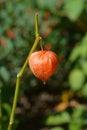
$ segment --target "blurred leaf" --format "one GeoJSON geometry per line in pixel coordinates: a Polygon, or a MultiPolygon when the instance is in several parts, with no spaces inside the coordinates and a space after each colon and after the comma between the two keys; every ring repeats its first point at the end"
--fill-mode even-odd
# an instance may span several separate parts
{"type": "Polygon", "coordinates": [[[87,76],[87,61],[82,62],[82,66],[81,64],[84,74],[86,74],[87,76]]]}
{"type": "Polygon", "coordinates": [[[69,126],[69,130],[81,130],[81,126],[82,126],[80,121],[76,121],[78,122],[71,122],[69,126]]]}
{"type": "Polygon", "coordinates": [[[13,51],[13,47],[12,43],[10,39],[6,39],[6,41],[4,45],[0,47],[0,59],[4,58],[6,56],[13,51]]]}
{"type": "Polygon", "coordinates": [[[11,52],[10,53],[13,51],[13,45],[11,40],[7,38],[6,41],[5,49],[7,52],[7,53],[11,52]]]}
{"type": "Polygon", "coordinates": [[[37,1],[39,6],[39,7],[44,8],[54,9],[52,8],[55,7],[55,6],[58,1],[59,0],[46,0],[48,1],[43,0],[39,0],[37,1]]]}
{"type": "Polygon", "coordinates": [[[49,130],[65,130],[61,127],[54,127],[49,130]]]}
{"type": "Polygon", "coordinates": [[[83,87],[82,92],[85,97],[87,97],[87,82],[83,87]]]}
{"type": "Polygon", "coordinates": [[[82,40],[80,44],[78,46],[74,47],[74,48],[71,53],[69,59],[71,62],[77,61],[76,60],[81,57],[84,57],[82,58],[87,57],[87,35],[86,33],[82,40]]]}
{"type": "Polygon", "coordinates": [[[84,7],[84,0],[68,0],[65,4],[65,8],[64,6],[65,11],[70,19],[74,21],[75,20],[79,17],[82,12],[82,11],[84,7]]]}
{"type": "Polygon", "coordinates": [[[9,116],[11,112],[11,108],[9,104],[7,103],[3,103],[3,108],[7,114],[9,116]]]}
{"type": "Polygon", "coordinates": [[[46,119],[46,124],[49,125],[56,125],[70,122],[71,119],[69,114],[66,112],[61,113],[59,116],[59,114],[47,116],[49,117],[46,119]]]}
{"type": "Polygon", "coordinates": [[[82,115],[84,111],[84,106],[80,105],[77,105],[79,106],[75,108],[73,113],[72,116],[72,120],[69,126],[69,130],[80,130],[82,126],[83,121],[82,116],[82,115]]]}
{"type": "Polygon", "coordinates": [[[81,48],[80,51],[80,55],[84,58],[86,58],[87,56],[87,45],[83,45],[79,47],[81,48]]]}
{"type": "Polygon", "coordinates": [[[82,44],[85,45],[87,45],[87,35],[86,33],[82,40],[82,44]]]}
{"type": "Polygon", "coordinates": [[[8,12],[9,16],[10,15],[13,13],[14,7],[13,9],[14,4],[10,1],[9,1],[7,2],[6,3],[6,8],[8,12]]]}
{"type": "Polygon", "coordinates": [[[84,106],[82,105],[78,105],[77,108],[76,106],[72,115],[73,120],[74,119],[78,119],[76,118],[81,119],[82,114],[84,110],[84,106]]]}
{"type": "Polygon", "coordinates": [[[85,80],[85,77],[83,72],[79,69],[76,69],[72,70],[69,76],[69,82],[71,87],[74,91],[79,90],[82,86],[85,80]]]}
{"type": "Polygon", "coordinates": [[[3,84],[2,80],[1,82],[0,80],[0,90],[2,88],[3,84]]]}
{"type": "Polygon", "coordinates": [[[1,67],[0,70],[0,75],[3,79],[4,81],[8,81],[10,77],[10,75],[8,71],[5,67],[1,67]]]}
{"type": "Polygon", "coordinates": [[[70,55],[69,59],[71,62],[75,62],[73,61],[77,60],[78,57],[79,59],[81,48],[78,46],[74,48],[70,55]]]}

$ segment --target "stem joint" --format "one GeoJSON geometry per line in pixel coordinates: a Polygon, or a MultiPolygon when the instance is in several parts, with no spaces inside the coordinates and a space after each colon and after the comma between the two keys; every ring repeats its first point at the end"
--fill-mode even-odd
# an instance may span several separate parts
{"type": "Polygon", "coordinates": [[[21,78],[21,74],[19,72],[17,75],[17,78],[21,78]]]}

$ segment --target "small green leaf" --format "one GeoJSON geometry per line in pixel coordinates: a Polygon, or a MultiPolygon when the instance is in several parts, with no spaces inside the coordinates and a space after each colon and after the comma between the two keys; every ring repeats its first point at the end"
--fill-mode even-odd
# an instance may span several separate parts
{"type": "Polygon", "coordinates": [[[83,38],[79,47],[80,49],[80,56],[84,58],[86,58],[87,56],[87,33],[83,38]]]}
{"type": "Polygon", "coordinates": [[[73,112],[72,117],[74,120],[77,119],[81,119],[82,115],[84,111],[84,106],[82,105],[77,105],[79,106],[75,108],[73,112]]]}
{"type": "Polygon", "coordinates": [[[79,46],[78,46],[74,48],[69,58],[70,61],[73,62],[78,59],[76,58],[79,58],[81,49],[79,46]]]}
{"type": "Polygon", "coordinates": [[[54,127],[49,130],[65,130],[61,127],[54,127]]]}
{"type": "Polygon", "coordinates": [[[6,112],[9,116],[11,112],[11,108],[9,104],[7,103],[3,103],[3,108],[6,112]]]}
{"type": "Polygon", "coordinates": [[[81,57],[86,58],[87,56],[87,33],[83,38],[80,44],[73,49],[70,55],[69,60],[72,62],[76,61],[79,57],[81,57]]]}
{"type": "Polygon", "coordinates": [[[80,54],[83,58],[86,58],[87,56],[87,45],[81,45],[80,54]]]}
{"type": "Polygon", "coordinates": [[[84,106],[82,105],[78,105],[78,107],[75,107],[73,112],[72,115],[72,121],[71,121],[69,126],[69,130],[80,130],[83,124],[82,113],[83,115],[84,110],[84,106]]]}
{"type": "Polygon", "coordinates": [[[8,53],[12,51],[13,51],[13,45],[11,40],[7,38],[6,41],[5,49],[9,52],[8,53]]]}
{"type": "Polygon", "coordinates": [[[83,10],[84,6],[84,0],[70,0],[65,3],[65,9],[64,7],[66,14],[67,12],[68,17],[73,21],[75,21],[80,15],[83,10]]]}
{"type": "Polygon", "coordinates": [[[86,97],[87,97],[87,83],[86,83],[83,88],[82,91],[83,95],[86,97]]]}
{"type": "Polygon", "coordinates": [[[1,67],[0,70],[0,74],[4,81],[8,81],[10,77],[10,75],[8,71],[5,67],[1,67]]]}
{"type": "Polygon", "coordinates": [[[86,33],[82,40],[82,44],[85,45],[87,45],[87,35],[86,33]]]}
{"type": "Polygon", "coordinates": [[[87,75],[87,61],[86,61],[82,63],[82,68],[85,75],[87,75]]]}
{"type": "Polygon", "coordinates": [[[81,127],[82,125],[80,121],[76,121],[78,122],[71,122],[69,125],[69,130],[81,130],[81,127]]]}
{"type": "Polygon", "coordinates": [[[66,112],[61,113],[59,116],[59,114],[55,115],[51,115],[47,117],[46,122],[47,125],[56,125],[70,122],[70,117],[68,113],[66,112]]]}
{"type": "Polygon", "coordinates": [[[13,51],[13,45],[10,39],[7,38],[6,41],[5,45],[0,47],[0,59],[4,58],[5,57],[10,53],[13,51]]]}
{"type": "Polygon", "coordinates": [[[79,90],[82,86],[85,80],[85,77],[83,72],[79,69],[76,69],[72,70],[69,76],[69,83],[71,87],[74,91],[79,90]]]}

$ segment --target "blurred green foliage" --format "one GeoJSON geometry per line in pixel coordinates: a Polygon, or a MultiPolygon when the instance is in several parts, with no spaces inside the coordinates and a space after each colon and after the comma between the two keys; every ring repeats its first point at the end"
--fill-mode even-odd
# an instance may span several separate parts
{"type": "Polygon", "coordinates": [[[81,43],[79,44],[81,45],[76,46],[73,50],[70,56],[70,60],[71,62],[75,62],[76,61],[75,67],[73,71],[72,69],[69,79],[72,89],[77,90],[81,89],[80,88],[84,89],[83,85],[85,84],[87,74],[86,70],[87,72],[87,34],[86,34],[83,39],[81,43]]]}
{"type": "MultiPolygon", "coordinates": [[[[58,55],[59,59],[59,65],[57,70],[55,74],[47,81],[47,84],[44,89],[42,86],[42,82],[35,78],[28,68],[27,69],[23,78],[21,84],[18,102],[16,113],[16,117],[14,126],[13,130],[28,129],[26,125],[22,126],[22,118],[27,121],[27,111],[29,115],[33,115],[36,110],[38,114],[39,109],[34,108],[34,110],[32,110],[34,106],[34,99],[37,106],[40,101],[39,97],[44,91],[51,95],[48,99],[49,99],[47,103],[49,104],[51,96],[56,95],[53,102],[51,102],[52,106],[50,109],[53,111],[48,110],[48,106],[44,111],[44,116],[39,120],[42,122],[42,126],[35,126],[32,121],[33,129],[38,130],[86,130],[87,128],[87,32],[87,0],[38,0],[34,1],[34,0],[28,1],[30,0],[0,0],[0,96],[0,100],[2,100],[0,103],[0,109],[2,108],[2,112],[0,111],[0,121],[2,123],[2,129],[6,130],[8,123],[14,94],[16,77],[17,74],[21,68],[25,60],[28,53],[31,48],[35,38],[34,15],[37,10],[39,14],[39,31],[43,39],[43,43],[44,49],[51,50],[55,51],[58,55]],[[30,105],[31,107],[26,111],[27,107],[24,107],[22,112],[22,107],[20,99],[25,95],[27,99],[29,98],[30,105]],[[38,102],[33,98],[38,95],[38,102]],[[34,96],[28,96],[32,94],[34,96]],[[65,104],[60,104],[63,102],[65,104]]],[[[39,50],[40,48],[39,44],[36,50],[39,50]]],[[[0,128],[1,124],[0,122],[0,128]]]]}

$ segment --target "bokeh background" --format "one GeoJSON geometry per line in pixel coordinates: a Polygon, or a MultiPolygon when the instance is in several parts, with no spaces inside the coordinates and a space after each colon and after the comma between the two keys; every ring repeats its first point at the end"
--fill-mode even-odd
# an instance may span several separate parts
{"type": "MultiPolygon", "coordinates": [[[[28,66],[25,73],[21,81],[19,96],[16,110],[15,115],[15,119],[14,126],[12,130],[87,130],[87,32],[87,0],[0,0],[0,124],[0,126],[2,122],[2,130],[6,130],[7,128],[11,111],[14,94],[16,77],[17,74],[20,70],[32,46],[35,39],[35,29],[34,16],[36,11],[38,11],[39,17],[39,32],[43,39],[43,45],[44,49],[53,51],[58,54],[59,62],[58,68],[54,75],[46,82],[46,85],[43,85],[42,81],[41,81],[34,76],[28,66]],[[2,107],[2,113],[1,111],[2,107]]],[[[35,51],[41,50],[39,44],[35,51]]]]}

